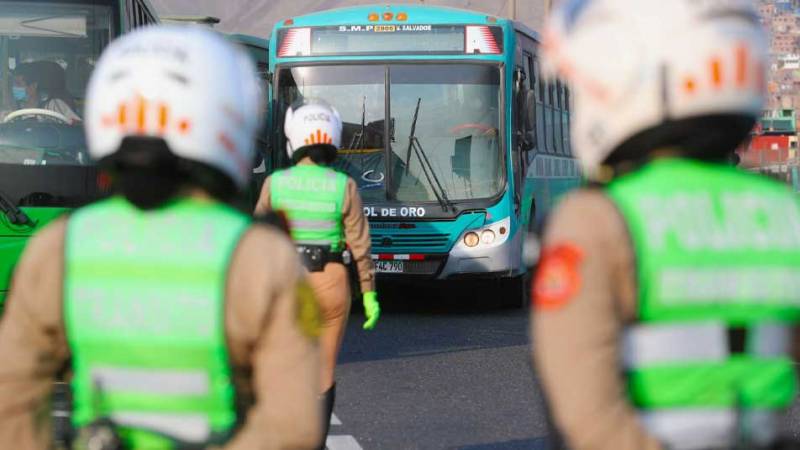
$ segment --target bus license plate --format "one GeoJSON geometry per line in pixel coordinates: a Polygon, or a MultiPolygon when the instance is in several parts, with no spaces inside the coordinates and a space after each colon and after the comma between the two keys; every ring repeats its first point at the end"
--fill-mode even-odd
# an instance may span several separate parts
{"type": "Polygon", "coordinates": [[[381,273],[402,273],[404,270],[403,261],[376,261],[376,272],[381,273]]]}

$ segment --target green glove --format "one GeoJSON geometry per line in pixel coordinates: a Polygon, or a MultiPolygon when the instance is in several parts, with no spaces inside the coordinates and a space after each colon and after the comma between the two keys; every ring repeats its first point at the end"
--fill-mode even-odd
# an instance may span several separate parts
{"type": "Polygon", "coordinates": [[[368,291],[363,294],[363,304],[366,317],[366,321],[363,325],[363,329],[368,330],[372,330],[375,326],[380,316],[380,305],[377,299],[377,293],[374,291],[368,291]]]}

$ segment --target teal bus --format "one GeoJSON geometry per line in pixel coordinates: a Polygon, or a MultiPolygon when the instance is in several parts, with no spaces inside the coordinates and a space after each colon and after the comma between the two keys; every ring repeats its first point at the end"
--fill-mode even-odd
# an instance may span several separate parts
{"type": "Polygon", "coordinates": [[[87,82],[93,68],[104,47],[117,36],[137,27],[158,22],[154,9],[147,0],[38,0],[14,1],[0,0],[0,311],[4,302],[13,268],[28,238],[36,231],[66,210],[86,203],[102,195],[104,183],[88,157],[81,119],[87,82]],[[22,98],[21,77],[30,83],[35,81],[38,98],[22,98]],[[51,101],[43,102],[44,98],[57,99],[55,109],[51,101]]]}
{"type": "MultiPolygon", "coordinates": [[[[268,68],[269,60],[269,40],[250,35],[240,34],[227,34],[226,39],[241,46],[250,56],[256,67],[257,74],[264,99],[266,100],[270,91],[269,72],[268,68]]],[[[256,159],[254,163],[253,175],[250,188],[246,190],[243,200],[245,209],[252,211],[258,198],[261,187],[268,174],[273,171],[272,159],[267,157],[269,145],[269,127],[263,126],[256,138],[256,159]]]]}
{"type": "Polygon", "coordinates": [[[337,168],[356,180],[370,222],[373,256],[382,279],[413,280],[496,279],[524,299],[527,268],[522,254],[525,237],[536,228],[558,197],[580,183],[580,171],[569,146],[569,92],[561,82],[546,83],[541,78],[538,34],[517,22],[489,15],[455,9],[413,5],[384,5],[343,8],[290,18],[275,25],[270,42],[272,155],[274,166],[288,165],[281,125],[287,107],[302,97],[321,97],[337,107],[343,119],[344,130],[337,168]]]}

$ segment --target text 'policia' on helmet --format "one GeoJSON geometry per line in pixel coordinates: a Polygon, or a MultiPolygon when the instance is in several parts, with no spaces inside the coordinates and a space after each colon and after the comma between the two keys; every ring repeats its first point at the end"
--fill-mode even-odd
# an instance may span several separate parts
{"type": "Polygon", "coordinates": [[[124,139],[130,137],[161,139],[176,157],[208,166],[230,177],[240,188],[245,186],[252,172],[254,136],[260,123],[261,102],[255,68],[247,55],[212,31],[193,26],[155,26],[139,29],[116,40],[104,51],[90,80],[86,100],[85,123],[90,155],[100,161],[118,152],[124,139]]]}
{"type": "Polygon", "coordinates": [[[342,121],[338,111],[324,100],[312,98],[304,98],[295,102],[288,108],[285,118],[284,129],[287,139],[286,149],[288,157],[293,158],[297,152],[305,147],[316,146],[330,146],[334,153],[341,146],[342,121]]]}
{"type": "Polygon", "coordinates": [[[590,177],[609,159],[639,159],[659,146],[701,147],[724,139],[727,151],[731,151],[746,135],[761,110],[765,95],[765,75],[767,55],[766,37],[751,0],[706,1],[684,0],[566,0],[555,9],[546,26],[543,43],[546,70],[568,82],[574,94],[572,130],[573,147],[590,177]],[[735,129],[726,135],[714,118],[722,118],[735,125],[735,129]],[[709,128],[718,135],[703,140],[702,124],[718,124],[709,128]]]}

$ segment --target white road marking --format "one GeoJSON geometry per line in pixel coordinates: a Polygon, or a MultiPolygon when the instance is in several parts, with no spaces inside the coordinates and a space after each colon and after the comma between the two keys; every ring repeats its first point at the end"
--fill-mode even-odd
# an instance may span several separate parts
{"type": "Polygon", "coordinates": [[[330,424],[335,426],[342,425],[342,423],[338,417],[334,414],[332,414],[330,424]]]}
{"type": "Polygon", "coordinates": [[[345,435],[343,436],[328,436],[326,442],[326,448],[329,450],[363,450],[362,448],[354,437],[350,435],[345,435]]]}

